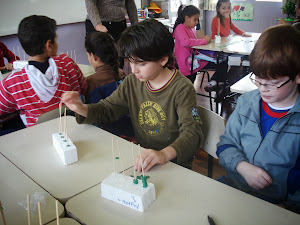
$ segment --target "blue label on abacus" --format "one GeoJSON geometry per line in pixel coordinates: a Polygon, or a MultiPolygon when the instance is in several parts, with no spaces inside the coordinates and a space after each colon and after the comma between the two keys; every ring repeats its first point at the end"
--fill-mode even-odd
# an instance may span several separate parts
{"type": "Polygon", "coordinates": [[[135,197],[133,196],[131,196],[132,200],[123,200],[118,198],[118,201],[123,204],[127,206],[130,206],[137,209],[138,211],[139,207],[139,205],[140,204],[136,203],[135,197]]]}

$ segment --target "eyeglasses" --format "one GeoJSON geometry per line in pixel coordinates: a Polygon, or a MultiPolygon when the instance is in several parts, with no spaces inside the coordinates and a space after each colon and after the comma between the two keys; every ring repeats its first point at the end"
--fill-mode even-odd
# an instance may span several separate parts
{"type": "Polygon", "coordinates": [[[269,91],[276,91],[280,88],[286,84],[290,81],[291,81],[291,78],[290,78],[282,84],[279,86],[272,84],[263,84],[257,81],[256,79],[252,78],[253,74],[252,72],[250,76],[251,77],[249,77],[252,83],[256,85],[258,87],[263,86],[269,91]]]}

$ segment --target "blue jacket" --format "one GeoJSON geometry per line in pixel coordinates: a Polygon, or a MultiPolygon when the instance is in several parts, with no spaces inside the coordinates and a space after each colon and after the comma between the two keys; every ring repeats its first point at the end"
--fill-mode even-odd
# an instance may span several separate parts
{"type": "Polygon", "coordinates": [[[236,108],[230,117],[226,125],[225,134],[220,137],[220,141],[217,145],[217,153],[220,163],[227,171],[229,177],[233,182],[235,187],[241,190],[249,193],[253,193],[275,202],[286,200],[287,194],[287,179],[290,171],[295,165],[299,156],[300,150],[300,97],[298,97],[296,104],[287,114],[276,121],[263,139],[260,124],[260,103],[261,97],[258,89],[254,91],[244,94],[238,99],[236,108]],[[242,161],[245,161],[262,168],[271,176],[273,183],[269,186],[261,190],[257,191],[251,188],[240,174],[235,169],[237,164],[242,161]]]}

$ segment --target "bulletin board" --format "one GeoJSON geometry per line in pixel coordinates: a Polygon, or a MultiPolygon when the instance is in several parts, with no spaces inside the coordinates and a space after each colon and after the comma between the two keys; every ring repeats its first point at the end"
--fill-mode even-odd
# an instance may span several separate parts
{"type": "Polygon", "coordinates": [[[0,36],[15,34],[17,33],[18,26],[21,20],[25,17],[32,15],[44,15],[49,17],[55,19],[58,25],[62,24],[66,24],[80,22],[84,21],[87,15],[87,13],[84,0],[0,0],[0,36]]]}

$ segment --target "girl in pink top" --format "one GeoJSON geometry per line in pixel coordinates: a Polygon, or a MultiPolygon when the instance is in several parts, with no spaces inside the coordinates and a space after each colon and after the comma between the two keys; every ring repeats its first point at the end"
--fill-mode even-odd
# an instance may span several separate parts
{"type": "Polygon", "coordinates": [[[220,20],[220,36],[223,37],[228,37],[230,34],[230,30],[231,30],[235,33],[246,37],[250,37],[252,36],[239,29],[232,23],[230,15],[231,11],[231,4],[230,0],[219,0],[217,3],[216,8],[217,14],[218,15],[213,18],[211,27],[212,31],[211,39],[212,38],[213,40],[218,33],[218,27],[219,23],[218,20],[220,20]]]}
{"type": "Polygon", "coordinates": [[[173,36],[175,40],[175,55],[177,63],[179,70],[183,75],[188,77],[193,83],[196,77],[196,72],[200,70],[205,67],[208,63],[208,61],[198,60],[198,64],[195,69],[194,65],[193,75],[191,75],[191,60],[189,60],[192,54],[192,46],[203,45],[208,44],[210,37],[206,36],[200,39],[197,38],[195,27],[198,23],[198,20],[200,15],[200,11],[196,6],[190,5],[185,7],[181,5],[178,10],[178,17],[175,23],[173,30],[173,36]]]}
{"type": "Polygon", "coordinates": [[[178,10],[178,17],[175,23],[173,30],[173,36],[175,39],[175,55],[179,71],[193,82],[196,78],[197,71],[204,69],[217,69],[213,77],[223,77],[216,74],[222,73],[222,71],[226,73],[228,67],[226,62],[218,64],[199,59],[194,59],[193,66],[193,72],[191,75],[191,64],[192,46],[203,45],[208,44],[210,37],[206,36],[200,39],[197,38],[195,27],[198,23],[198,20],[200,15],[200,11],[196,6],[190,5],[185,7],[181,5],[178,10]]]}

